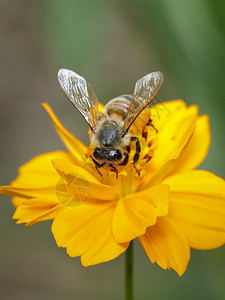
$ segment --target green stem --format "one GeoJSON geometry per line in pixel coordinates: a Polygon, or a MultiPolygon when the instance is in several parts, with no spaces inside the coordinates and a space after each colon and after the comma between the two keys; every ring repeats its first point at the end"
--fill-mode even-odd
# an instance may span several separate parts
{"type": "Polygon", "coordinates": [[[125,273],[126,279],[125,277],[126,283],[126,300],[133,300],[133,242],[131,241],[130,245],[126,251],[126,268],[125,273]]]}

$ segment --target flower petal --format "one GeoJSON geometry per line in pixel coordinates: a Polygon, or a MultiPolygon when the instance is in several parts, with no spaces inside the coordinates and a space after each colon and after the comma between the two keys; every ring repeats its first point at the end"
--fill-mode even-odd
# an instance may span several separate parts
{"type": "Polygon", "coordinates": [[[154,186],[148,189],[125,197],[120,199],[117,204],[113,220],[113,226],[112,228],[114,236],[117,242],[127,242],[145,233],[147,227],[151,225],[155,224],[158,216],[163,216],[167,215],[168,211],[169,203],[169,185],[161,185],[154,186]]]}
{"type": "Polygon", "coordinates": [[[48,199],[47,201],[45,197],[44,198],[28,199],[23,199],[22,203],[18,206],[13,216],[13,219],[18,219],[17,223],[19,224],[23,223],[27,223],[26,226],[31,226],[35,224],[40,222],[54,219],[55,216],[65,208],[64,206],[60,204],[56,201],[54,197],[48,199]]]}
{"type": "MultiPolygon", "coordinates": [[[[65,161],[57,160],[53,160],[52,162],[54,166],[60,175],[70,186],[72,190],[72,193],[76,194],[79,199],[79,188],[86,188],[88,193],[87,197],[85,201],[89,199],[108,200],[116,200],[118,196],[118,187],[106,185],[101,183],[91,174],[85,169],[81,167],[69,163],[65,161]]],[[[76,196],[72,202],[67,203],[68,206],[73,206],[75,200],[76,202],[76,196]]]]}
{"type": "Polygon", "coordinates": [[[183,117],[186,112],[187,108],[186,103],[182,100],[172,100],[174,101],[163,102],[165,103],[161,102],[160,103],[155,105],[150,108],[147,108],[142,111],[138,117],[134,122],[131,127],[130,130],[134,136],[141,136],[142,134],[142,128],[145,127],[148,122],[150,118],[155,128],[148,126],[148,130],[150,134],[154,136],[156,133],[156,128],[158,132],[160,132],[169,126],[166,125],[170,123],[170,122],[178,119],[178,116],[183,117]]]}
{"type": "Polygon", "coordinates": [[[179,156],[180,152],[186,144],[193,132],[195,128],[197,119],[197,111],[196,107],[192,106],[187,109],[185,114],[174,116],[166,126],[165,128],[158,133],[158,142],[155,150],[154,151],[154,156],[157,161],[157,165],[161,164],[170,159],[175,159],[179,156]]]}
{"type": "Polygon", "coordinates": [[[87,147],[66,129],[58,119],[54,113],[51,108],[47,103],[42,103],[43,107],[45,108],[52,120],[57,132],[65,145],[72,155],[77,164],[84,161],[84,158],[87,151],[87,147]]]}
{"type": "Polygon", "coordinates": [[[167,217],[162,217],[157,220],[156,225],[147,228],[146,233],[142,236],[138,238],[140,242],[147,254],[152,263],[156,263],[164,269],[168,269],[172,268],[181,276],[185,271],[187,267],[190,257],[190,249],[186,239],[182,233],[176,225],[167,217]]]}
{"type": "Polygon", "coordinates": [[[13,187],[40,188],[40,187],[55,186],[60,177],[52,165],[51,161],[54,159],[60,159],[65,160],[72,163],[73,161],[69,153],[65,151],[55,151],[39,155],[33,158],[18,169],[19,175],[11,184],[13,187]]]}
{"type": "Polygon", "coordinates": [[[179,99],[177,100],[169,101],[165,102],[161,102],[151,107],[151,118],[154,125],[158,131],[164,130],[162,129],[167,126],[168,122],[169,122],[178,116],[182,116],[182,115],[187,109],[187,107],[184,101],[179,99]]]}
{"type": "Polygon", "coordinates": [[[192,135],[195,129],[197,118],[197,106],[192,106],[184,110],[185,109],[175,110],[172,115],[168,120],[167,124],[161,125],[161,130],[158,132],[156,140],[154,141],[155,145],[153,152],[153,156],[149,164],[146,165],[146,174],[142,181],[142,186],[148,185],[154,182],[160,181],[162,179],[160,176],[166,177],[175,165],[176,161],[179,157],[180,153],[187,143],[192,135]],[[171,168],[165,168],[171,160],[171,168]],[[161,170],[163,167],[163,173],[161,170]]]}
{"type": "Polygon", "coordinates": [[[170,185],[171,189],[170,198],[170,205],[169,216],[179,227],[185,235],[191,247],[198,249],[210,249],[218,247],[225,243],[225,181],[221,178],[207,171],[196,170],[168,177],[164,182],[170,185]]]}
{"type": "Polygon", "coordinates": [[[114,202],[96,202],[90,203],[86,203],[78,207],[73,208],[69,207],[65,208],[65,210],[57,216],[53,222],[52,231],[56,241],[59,247],[67,247],[67,253],[72,257],[81,256],[81,261],[84,266],[88,266],[93,265],[114,259],[127,249],[129,243],[119,244],[116,242],[113,236],[111,227],[115,206],[114,202]]]}
{"type": "Polygon", "coordinates": [[[3,194],[9,196],[13,196],[25,198],[35,198],[39,197],[44,196],[47,198],[53,194],[54,194],[54,187],[50,187],[32,188],[24,188],[9,186],[1,186],[0,189],[0,194],[3,194]]]}
{"type": "Polygon", "coordinates": [[[171,174],[175,174],[181,172],[189,171],[195,168],[203,161],[206,156],[207,155],[210,144],[211,139],[209,125],[209,119],[207,115],[202,115],[204,116],[200,116],[199,120],[197,122],[197,126],[191,138],[187,144],[182,151],[181,154],[176,163],[176,165],[171,174]]]}
{"type": "Polygon", "coordinates": [[[21,204],[23,203],[24,199],[25,198],[15,196],[12,198],[12,202],[15,207],[17,207],[21,204]]]}

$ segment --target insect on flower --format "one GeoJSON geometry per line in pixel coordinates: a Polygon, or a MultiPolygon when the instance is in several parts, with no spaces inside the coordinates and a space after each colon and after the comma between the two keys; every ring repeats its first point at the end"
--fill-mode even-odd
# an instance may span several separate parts
{"type": "MultiPolygon", "coordinates": [[[[129,130],[134,121],[139,115],[150,103],[155,97],[159,91],[163,82],[163,75],[160,71],[147,74],[136,82],[133,96],[129,95],[122,95],[109,101],[105,107],[103,113],[98,112],[98,100],[94,91],[90,84],[85,81],[85,79],[74,72],[66,69],[59,69],[58,76],[59,83],[63,91],[69,100],[81,114],[88,124],[91,130],[91,141],[95,146],[91,155],[96,168],[100,175],[102,175],[99,170],[102,166],[107,166],[113,169],[118,177],[118,172],[117,165],[125,166],[128,162],[129,158],[129,151],[131,144],[135,143],[136,151],[133,157],[133,163],[135,168],[135,164],[138,160],[141,149],[140,143],[138,137],[131,136],[129,130]]],[[[151,125],[151,118],[147,124],[151,125]]]]}
{"type": "Polygon", "coordinates": [[[0,186],[0,194],[11,196],[16,209],[13,217],[18,224],[25,223],[28,227],[41,222],[52,220],[52,233],[58,246],[66,248],[70,257],[81,257],[81,264],[87,267],[112,260],[126,251],[131,241],[137,238],[151,261],[164,269],[173,269],[181,276],[186,270],[190,257],[190,249],[206,250],[222,246],[225,242],[225,181],[211,172],[196,169],[206,156],[210,143],[209,119],[207,115],[199,116],[197,105],[188,106],[181,100],[166,101],[162,108],[162,104],[145,109],[155,96],[161,87],[163,78],[160,72],[152,73],[137,81],[133,96],[121,96],[110,101],[103,110],[93,91],[83,78],[71,71],[59,70],[59,83],[69,99],[80,112],[90,126],[91,144],[87,147],[65,128],[47,103],[42,103],[68,151],[59,150],[38,155],[20,167],[18,177],[9,186],[0,186]],[[149,117],[151,117],[152,125],[148,124],[149,117]],[[116,169],[119,176],[115,175],[116,169]],[[104,176],[99,176],[100,171],[104,176]]]}

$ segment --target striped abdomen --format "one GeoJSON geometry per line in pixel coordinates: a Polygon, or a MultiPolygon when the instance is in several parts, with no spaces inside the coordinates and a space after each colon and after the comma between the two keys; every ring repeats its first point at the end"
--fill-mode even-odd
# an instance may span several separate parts
{"type": "Polygon", "coordinates": [[[122,119],[125,120],[128,110],[132,96],[128,95],[123,95],[118,97],[117,97],[109,101],[107,105],[105,107],[105,114],[109,116],[113,115],[114,114],[121,116],[122,119]]]}

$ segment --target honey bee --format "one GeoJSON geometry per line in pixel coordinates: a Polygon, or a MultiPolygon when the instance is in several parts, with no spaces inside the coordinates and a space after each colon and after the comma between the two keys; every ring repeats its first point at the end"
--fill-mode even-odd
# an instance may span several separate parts
{"type": "Polygon", "coordinates": [[[82,115],[88,124],[91,130],[91,141],[95,146],[91,156],[97,171],[102,175],[99,169],[103,166],[107,166],[116,172],[118,178],[118,170],[116,166],[121,165],[125,166],[128,162],[129,158],[129,151],[126,150],[131,147],[131,142],[135,143],[136,152],[133,158],[133,164],[137,163],[141,149],[138,137],[131,136],[129,130],[131,126],[140,113],[146,108],[155,97],[159,91],[163,82],[163,74],[159,71],[148,74],[136,82],[133,96],[129,95],[122,95],[109,101],[101,114],[98,110],[98,100],[94,91],[90,85],[83,77],[70,70],[64,69],[60,69],[58,73],[58,79],[60,86],[68,99],[82,115]]]}

